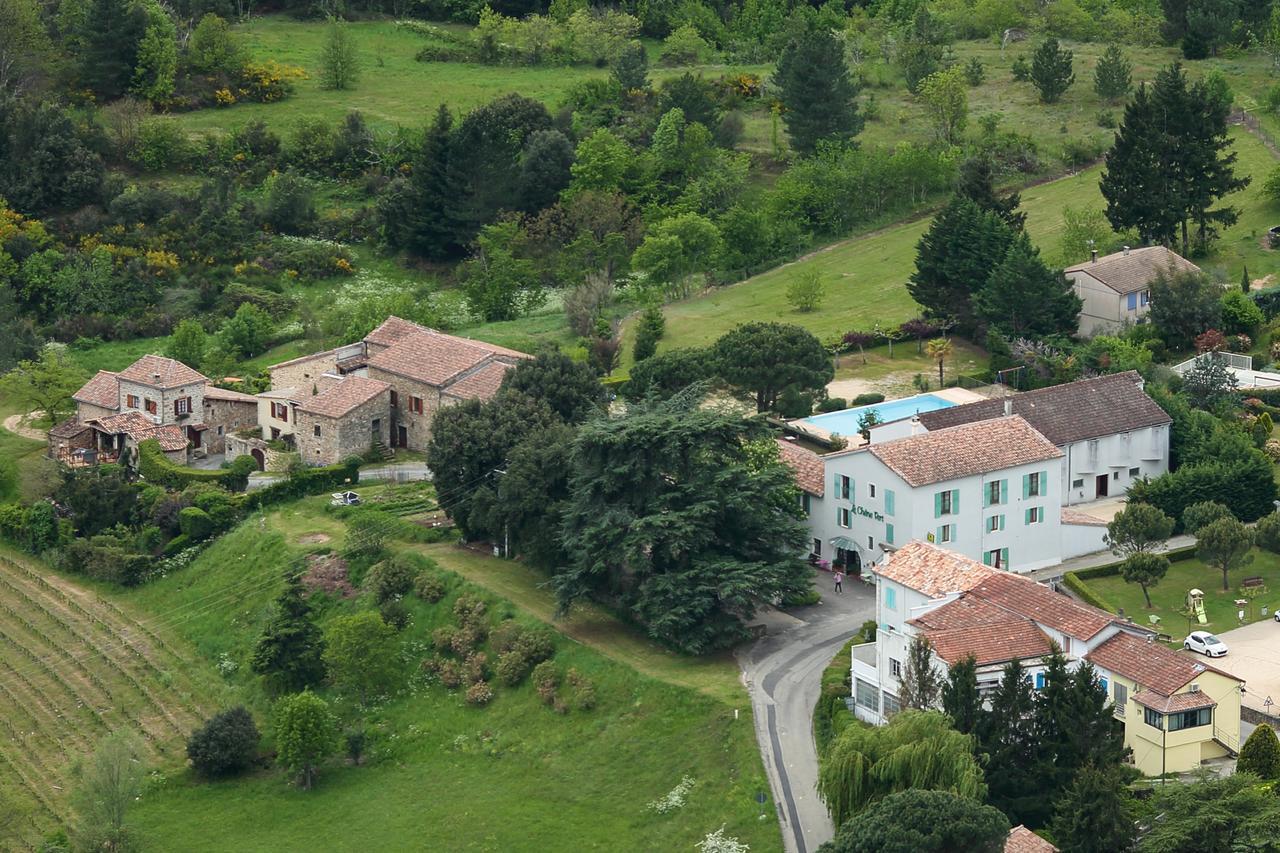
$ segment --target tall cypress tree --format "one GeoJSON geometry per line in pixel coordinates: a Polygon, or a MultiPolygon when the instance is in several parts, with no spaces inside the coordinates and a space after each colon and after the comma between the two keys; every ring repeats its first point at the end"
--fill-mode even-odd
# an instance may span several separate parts
{"type": "Polygon", "coordinates": [[[855,136],[862,130],[863,118],[857,111],[856,98],[859,90],[849,74],[842,44],[832,33],[823,30],[809,29],[789,43],[779,60],[773,80],[779,87],[784,108],[783,117],[793,148],[803,154],[813,154],[819,142],[826,140],[843,141],[855,136]]]}
{"type": "Polygon", "coordinates": [[[1129,800],[1124,783],[1114,766],[1103,770],[1087,765],[1077,773],[1072,784],[1057,801],[1057,807],[1052,824],[1054,842],[1061,853],[1122,853],[1132,849],[1135,838],[1134,818],[1130,811],[1129,800]]]}
{"type": "MultiPolygon", "coordinates": [[[[1185,184],[1186,216],[1195,226],[1195,243],[1202,252],[1217,235],[1219,226],[1227,227],[1238,221],[1239,211],[1236,207],[1212,207],[1218,200],[1247,186],[1252,181],[1249,176],[1237,177],[1233,168],[1237,158],[1226,129],[1231,107],[1228,100],[1214,95],[1203,79],[1189,87],[1180,65],[1176,64],[1156,78],[1157,99],[1166,80],[1173,93],[1174,102],[1183,104],[1188,118],[1180,135],[1183,165],[1181,172],[1185,184]]],[[[1189,245],[1185,218],[1182,233],[1184,250],[1189,245]]]]}
{"type": "Polygon", "coordinates": [[[1005,666],[999,686],[991,697],[991,711],[984,714],[978,728],[979,745],[988,757],[985,775],[988,782],[988,802],[1007,815],[1013,823],[1028,823],[1030,815],[1037,813],[1044,795],[1035,788],[1030,768],[1037,749],[1033,727],[1032,714],[1035,705],[1031,685],[1019,660],[1014,659],[1005,666]]]}
{"type": "Polygon", "coordinates": [[[1052,270],[1040,259],[1038,250],[1025,233],[1020,233],[1004,258],[992,271],[987,283],[974,295],[973,306],[977,317],[1011,337],[1071,334],[1076,331],[1082,303],[1069,280],[1059,270],[1052,270]]]}
{"type": "Polygon", "coordinates": [[[124,94],[129,87],[137,62],[138,48],[148,24],[147,14],[141,6],[128,0],[92,0],[83,34],[84,49],[80,71],[84,84],[102,100],[113,100],[124,94]]]}
{"type": "Polygon", "coordinates": [[[932,316],[953,318],[961,332],[971,333],[976,326],[972,303],[973,294],[986,284],[993,266],[1003,261],[1016,232],[998,214],[984,210],[967,198],[956,196],[936,217],[917,245],[916,269],[906,285],[910,294],[932,316]]]}
{"type": "Polygon", "coordinates": [[[441,259],[457,255],[463,250],[459,240],[459,225],[453,212],[459,201],[450,165],[453,119],[448,107],[442,104],[426,134],[418,156],[414,159],[411,177],[410,204],[407,213],[407,234],[410,246],[416,252],[428,258],[441,259]]]}
{"type": "Polygon", "coordinates": [[[982,700],[978,689],[976,677],[976,661],[972,654],[950,667],[947,681],[942,688],[942,706],[944,711],[951,719],[955,729],[964,734],[973,734],[978,727],[982,712],[982,700]]]}

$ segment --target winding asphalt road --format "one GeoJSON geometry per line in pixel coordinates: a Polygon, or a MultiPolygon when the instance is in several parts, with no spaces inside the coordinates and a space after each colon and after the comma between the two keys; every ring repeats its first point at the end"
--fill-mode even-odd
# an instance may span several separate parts
{"type": "Polygon", "coordinates": [[[864,620],[874,618],[874,589],[856,580],[847,580],[844,595],[834,595],[829,574],[820,573],[816,583],[824,599],[817,605],[771,616],[766,620],[769,632],[738,657],[752,700],[756,732],[782,826],[787,853],[812,853],[835,833],[826,808],[816,792],[818,765],[812,726],[813,711],[820,693],[822,672],[844,643],[857,632],[864,620]]]}

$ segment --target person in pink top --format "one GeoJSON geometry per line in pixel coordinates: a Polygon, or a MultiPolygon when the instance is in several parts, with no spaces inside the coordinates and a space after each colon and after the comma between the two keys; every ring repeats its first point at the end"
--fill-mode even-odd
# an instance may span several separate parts
{"type": "Polygon", "coordinates": [[[833,579],[834,581],[834,589],[837,594],[842,594],[842,584],[844,577],[844,575],[841,569],[837,568],[834,573],[833,579]]]}

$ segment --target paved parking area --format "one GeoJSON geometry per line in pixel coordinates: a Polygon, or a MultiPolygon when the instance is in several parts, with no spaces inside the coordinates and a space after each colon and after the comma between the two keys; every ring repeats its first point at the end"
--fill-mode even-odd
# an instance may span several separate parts
{"type": "Polygon", "coordinates": [[[1229,646],[1229,653],[1224,657],[1213,660],[1211,664],[1246,680],[1244,703],[1261,711],[1268,696],[1275,703],[1271,709],[1273,713],[1280,709],[1280,624],[1269,618],[1235,629],[1216,633],[1229,646]]]}

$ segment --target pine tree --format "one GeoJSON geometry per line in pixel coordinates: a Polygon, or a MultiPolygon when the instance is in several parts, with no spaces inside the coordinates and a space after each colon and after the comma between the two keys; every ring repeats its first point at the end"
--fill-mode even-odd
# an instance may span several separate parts
{"type": "Polygon", "coordinates": [[[1099,187],[1107,203],[1106,216],[1114,230],[1136,229],[1143,243],[1173,245],[1183,208],[1165,171],[1165,151],[1168,145],[1163,124],[1158,118],[1150,91],[1144,83],[1125,108],[1125,114],[1112,147],[1106,155],[1106,165],[1099,187]]]}
{"type": "Polygon", "coordinates": [[[413,164],[407,227],[410,248],[427,258],[442,259],[455,256],[461,252],[458,221],[454,212],[459,194],[456,190],[454,173],[451,167],[453,119],[448,107],[442,104],[426,134],[423,144],[413,164]]]}
{"type": "Polygon", "coordinates": [[[1019,212],[1020,202],[1020,194],[1015,191],[1002,196],[996,192],[994,172],[991,159],[982,153],[968,158],[961,163],[956,185],[956,194],[971,200],[983,210],[998,213],[1013,229],[1022,230],[1025,224],[1025,213],[1019,212]]]}
{"type": "Polygon", "coordinates": [[[1102,98],[1114,103],[1127,96],[1132,86],[1132,65],[1127,59],[1117,44],[1110,44],[1095,68],[1094,83],[1095,92],[1102,98]]]}
{"type": "Polygon", "coordinates": [[[638,323],[633,351],[633,358],[635,362],[640,362],[652,356],[656,353],[657,344],[665,332],[665,319],[660,306],[652,305],[643,312],[638,323]]]}
{"type": "Polygon", "coordinates": [[[1157,102],[1163,103],[1163,90],[1170,89],[1168,110],[1180,110],[1189,119],[1183,124],[1173,126],[1180,131],[1180,145],[1174,151],[1175,161],[1181,161],[1180,175],[1184,186],[1185,212],[1182,235],[1184,255],[1189,247],[1186,225],[1188,219],[1195,224],[1196,247],[1204,251],[1216,236],[1218,227],[1228,227],[1238,221],[1239,209],[1232,207],[1210,208],[1220,199],[1249,185],[1251,177],[1236,177],[1233,167],[1237,159],[1227,130],[1231,99],[1217,96],[1209,83],[1202,78],[1188,88],[1186,77],[1180,65],[1176,63],[1156,77],[1154,92],[1157,102]]]}
{"type": "Polygon", "coordinates": [[[942,690],[942,684],[932,662],[932,648],[927,638],[922,635],[915,635],[908,648],[907,659],[901,673],[898,697],[902,707],[920,710],[929,710],[936,707],[942,690]]]}
{"type": "Polygon", "coordinates": [[[1240,283],[1241,290],[1246,294],[1251,293],[1251,280],[1250,280],[1246,265],[1242,270],[1242,275],[1240,283]]]}
{"type": "Polygon", "coordinates": [[[291,572],[286,579],[286,587],[276,600],[274,612],[255,648],[251,662],[254,672],[265,676],[283,691],[294,692],[319,683],[324,679],[325,671],[322,659],[323,641],[321,633],[314,621],[310,604],[305,597],[300,575],[291,572]]]}
{"type": "Polygon", "coordinates": [[[950,667],[947,683],[942,687],[942,708],[951,719],[955,729],[964,734],[973,734],[977,728],[983,711],[981,696],[978,689],[976,677],[976,659],[971,655],[950,667]]]}
{"type": "Polygon", "coordinates": [[[1073,56],[1071,51],[1060,47],[1056,38],[1047,38],[1038,46],[1033,55],[1030,72],[1031,81],[1039,93],[1041,103],[1053,103],[1059,100],[1061,96],[1074,81],[1075,77],[1072,70],[1073,56]]]}
{"type": "Polygon", "coordinates": [[[993,266],[1003,260],[1016,233],[998,214],[983,210],[972,201],[957,195],[936,217],[917,245],[916,269],[907,285],[909,293],[931,316],[954,319],[960,332],[972,332],[975,326],[972,302],[973,294],[985,285],[993,266]]]}
{"type": "Polygon", "coordinates": [[[844,141],[856,136],[862,129],[863,119],[857,110],[856,99],[859,89],[850,77],[841,42],[832,33],[822,30],[808,30],[789,43],[779,60],[774,80],[780,91],[785,110],[783,117],[793,148],[804,155],[812,154],[823,140],[844,141]]]}
{"type": "Polygon", "coordinates": [[[1040,337],[1057,334],[1071,335],[1076,329],[1082,304],[1071,283],[1060,271],[1050,270],[1040,258],[1038,250],[1024,232],[1019,234],[1003,259],[992,271],[987,283],[974,296],[973,305],[976,316],[1009,337],[1040,337]]]}
{"type": "Polygon", "coordinates": [[[1125,853],[1133,848],[1135,837],[1134,821],[1124,783],[1116,768],[1099,769],[1087,765],[1077,773],[1072,784],[1058,799],[1052,826],[1053,839],[1060,853],[1125,853]]]}

